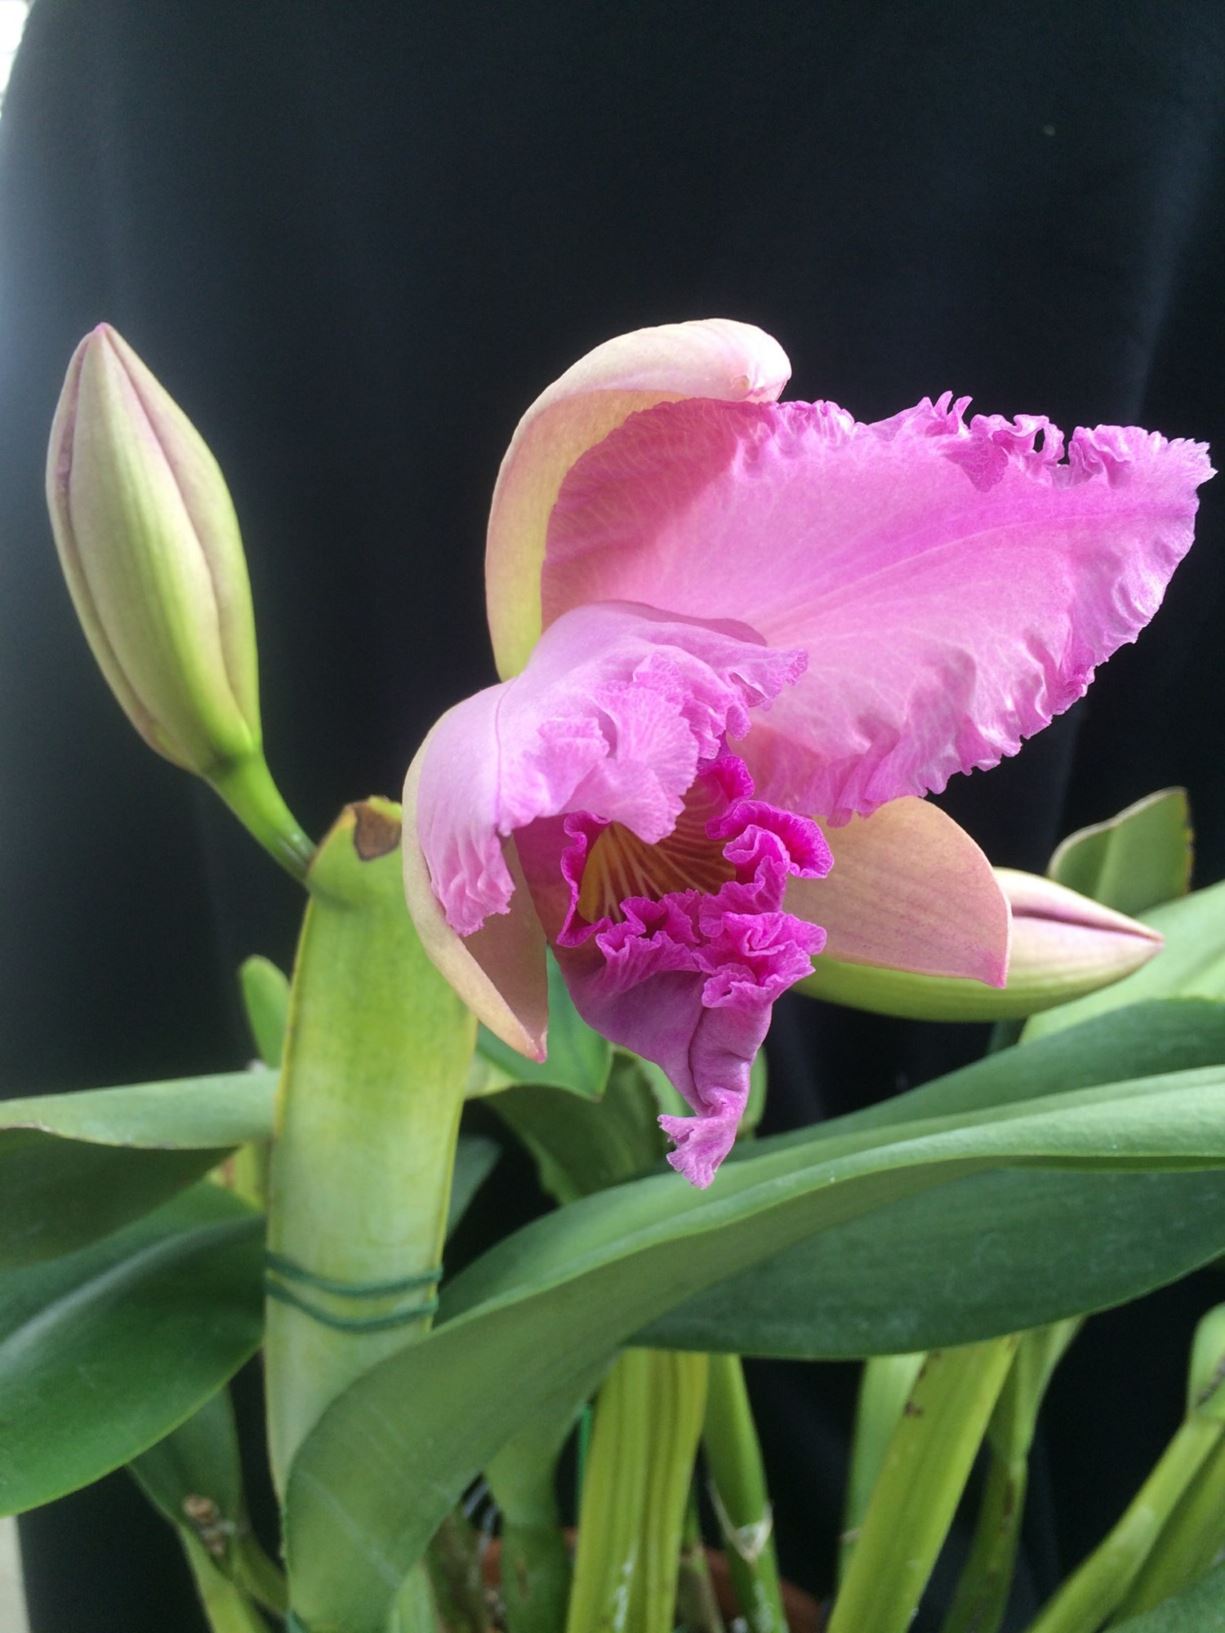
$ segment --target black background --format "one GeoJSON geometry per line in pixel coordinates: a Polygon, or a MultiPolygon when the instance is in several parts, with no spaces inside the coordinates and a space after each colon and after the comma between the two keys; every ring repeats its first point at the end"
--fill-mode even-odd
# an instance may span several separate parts
{"type": "MultiPolygon", "coordinates": [[[[517,416],[547,380],[603,337],[647,323],[717,314],[759,322],[782,340],[796,367],[789,395],[834,398],[870,420],[951,386],[988,412],[1046,411],[1061,423],[1133,422],[1225,445],[1222,215],[1225,9],[1216,4],[727,3],[374,3],[370,0],[36,0],[0,124],[0,1076],[7,1093],[59,1089],[230,1066],[245,1057],[232,971],[251,950],[289,962],[299,900],[206,793],[143,749],[93,671],[55,564],[40,494],[46,431],[71,348],[101,318],[117,325],[198,423],[226,469],[244,526],[259,617],[266,733],[273,770],[304,824],[319,832],[347,797],[396,791],[411,752],[437,712],[493,677],[482,622],[482,530],[494,472],[517,416]]],[[[1225,776],[1222,771],[1222,492],[1207,490],[1197,543],[1149,633],[1110,663],[1085,701],[999,771],[958,780],[943,801],[1001,863],[1040,869],[1057,837],[1169,782],[1190,786],[1199,830],[1199,883],[1225,875],[1225,776]]],[[[1221,1287],[1207,1276],[1095,1322],[1060,1372],[1038,1457],[1015,1615],[1102,1534],[1175,1423],[1190,1323],[1221,1287]]],[[[34,1633],[137,1633],[198,1625],[173,1547],[119,1477],[26,1522],[34,1633]]],[[[771,1124],[785,1127],[884,1095],[974,1054],[981,1035],[844,1014],[784,1004],[774,1033],[771,1124]]],[[[853,1379],[849,1368],[755,1370],[787,1571],[818,1590],[827,1584],[853,1379]]],[[[484,1205],[502,1230],[533,1204],[524,1170],[510,1163],[484,1205]]]]}

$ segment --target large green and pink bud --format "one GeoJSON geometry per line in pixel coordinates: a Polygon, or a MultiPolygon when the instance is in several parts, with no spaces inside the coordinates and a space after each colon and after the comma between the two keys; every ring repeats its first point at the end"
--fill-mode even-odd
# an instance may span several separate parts
{"type": "MultiPolygon", "coordinates": [[[[823,957],[815,961],[812,975],[799,986],[804,993],[855,1008],[899,1017],[940,1021],[994,1021],[1022,1019],[1118,982],[1139,969],[1162,950],[1161,933],[1049,879],[1017,870],[995,869],[995,878],[1008,905],[1011,927],[1006,983],[996,986],[891,967],[869,958],[823,957]]],[[[866,905],[873,891],[892,882],[883,877],[873,880],[870,868],[859,878],[866,905]]]]}
{"type": "Polygon", "coordinates": [[[53,422],[45,482],[53,534],[74,607],[100,669],[132,724],[153,749],[175,764],[208,780],[266,846],[295,872],[311,848],[273,790],[262,756],[257,654],[251,592],[238,520],[224,477],[202,435],[138,356],[114,329],[103,323],[84,338],[73,355],[53,422]]]}

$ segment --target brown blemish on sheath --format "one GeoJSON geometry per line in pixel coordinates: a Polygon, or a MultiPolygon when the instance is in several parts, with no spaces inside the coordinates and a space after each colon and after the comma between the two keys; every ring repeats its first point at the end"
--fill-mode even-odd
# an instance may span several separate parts
{"type": "Polygon", "coordinates": [[[365,862],[372,861],[391,853],[399,846],[401,838],[400,823],[366,803],[357,803],[352,807],[355,818],[354,845],[359,859],[365,862]]]}

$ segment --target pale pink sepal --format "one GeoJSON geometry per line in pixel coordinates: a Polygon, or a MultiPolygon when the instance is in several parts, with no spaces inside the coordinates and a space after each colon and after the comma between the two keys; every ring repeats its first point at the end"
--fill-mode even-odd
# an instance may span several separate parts
{"type": "Polygon", "coordinates": [[[763,798],[837,823],[903,795],[941,790],[953,773],[995,764],[1084,693],[1097,664],[1135,636],[1157,609],[1171,574],[1191,542],[1196,487],[1211,474],[1205,447],[1130,428],[1079,429],[1068,442],[1045,418],[964,417],[964,404],[942,399],[868,426],[832,404],[665,403],[627,420],[571,468],[551,515],[542,592],[545,625],[573,605],[600,599],[638,599],[697,618],[742,618],[773,644],[807,651],[808,671],[755,732],[744,753],[763,798]]]}
{"type": "Polygon", "coordinates": [[[428,956],[481,1022],[511,1048],[533,1060],[544,1060],[547,1052],[547,973],[544,936],[519,873],[513,842],[499,847],[511,881],[507,912],[490,916],[476,933],[461,938],[447,923],[434,893],[418,834],[419,808],[418,792],[423,761],[433,733],[422,745],[408,769],[403,792],[403,858],[406,899],[421,943],[428,956]]]}
{"type": "Polygon", "coordinates": [[[828,933],[824,957],[841,962],[869,964],[923,974],[972,978],[994,986],[1004,986],[1008,966],[1010,909],[996,874],[982,850],[951,818],[927,801],[909,797],[890,802],[869,816],[824,831],[835,862],[825,879],[790,881],[785,903],[787,911],[822,925],[828,933]]]}
{"type": "MultiPolygon", "coordinates": [[[[502,463],[495,488],[488,529],[486,563],[487,611],[497,668],[504,678],[521,671],[541,630],[540,579],[549,514],[566,473],[577,458],[635,412],[663,402],[691,397],[744,402],[768,402],[778,398],[791,372],[788,358],[774,339],[752,325],[724,319],[708,319],[646,328],[606,341],[578,361],[539,396],[520,421],[502,463]]],[[[654,602],[651,594],[633,598],[654,602]]]]}

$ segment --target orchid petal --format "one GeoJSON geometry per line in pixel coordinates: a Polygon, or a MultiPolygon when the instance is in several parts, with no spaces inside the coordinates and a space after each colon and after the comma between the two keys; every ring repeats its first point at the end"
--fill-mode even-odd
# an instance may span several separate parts
{"type": "Polygon", "coordinates": [[[578,609],[549,628],[524,674],[466,699],[438,720],[409,770],[404,793],[406,895],[423,947],[486,1025],[512,1047],[540,1059],[544,1044],[546,984],[542,927],[523,882],[513,835],[523,834],[528,858],[532,826],[576,810],[624,824],[649,844],[670,833],[701,759],[714,753],[727,732],[741,737],[748,729],[748,709],[767,704],[803,669],[803,654],[771,650],[745,625],[716,627],[634,606],[606,605],[578,609]]]}
{"type": "Polygon", "coordinates": [[[762,796],[788,808],[816,811],[837,824],[903,795],[941,790],[955,771],[992,766],[1084,693],[1096,665],[1137,634],[1159,606],[1168,579],[1191,542],[1196,487],[1212,474],[1203,445],[1116,426],[1076,431],[1062,463],[1063,435],[1045,419],[962,418],[965,405],[945,398],[868,426],[831,404],[665,403],[630,418],[580,459],[565,479],[550,521],[541,595],[546,626],[568,608],[590,600],[640,598],[694,618],[744,618],[772,644],[807,650],[809,671],[755,731],[744,753],[762,796]]]}
{"type": "Polygon", "coordinates": [[[1007,971],[1010,927],[1009,905],[996,874],[981,849],[960,826],[930,802],[908,797],[891,802],[867,818],[854,818],[842,828],[824,829],[835,863],[827,877],[817,880],[793,878],[784,903],[789,912],[826,928],[825,957],[842,962],[877,965],[922,974],[971,978],[995,986],[1004,986],[1007,971]]]}
{"type": "MultiPolygon", "coordinates": [[[[481,1022],[511,1048],[536,1061],[546,1058],[547,1026],[547,971],[544,936],[525,889],[515,890],[517,865],[512,846],[502,858],[510,883],[506,912],[489,918],[477,932],[462,938],[447,922],[434,893],[419,835],[420,813],[419,789],[423,764],[432,747],[433,732],[426,739],[409,767],[403,791],[403,864],[407,904],[425,952],[481,1022]]],[[[477,744],[469,737],[468,790],[480,779],[481,761],[477,744]]],[[[487,743],[491,761],[495,742],[487,743]]]]}
{"type": "MultiPolygon", "coordinates": [[[[498,673],[506,677],[522,670],[541,631],[539,583],[549,514],[569,466],[631,414],[664,401],[694,397],[741,402],[775,401],[789,378],[790,364],[778,343],[756,327],[722,318],[645,328],[605,342],[577,362],[539,396],[520,421],[501,465],[492,501],[486,556],[487,609],[498,673]]],[[[648,593],[630,599],[654,600],[648,593]]]]}

